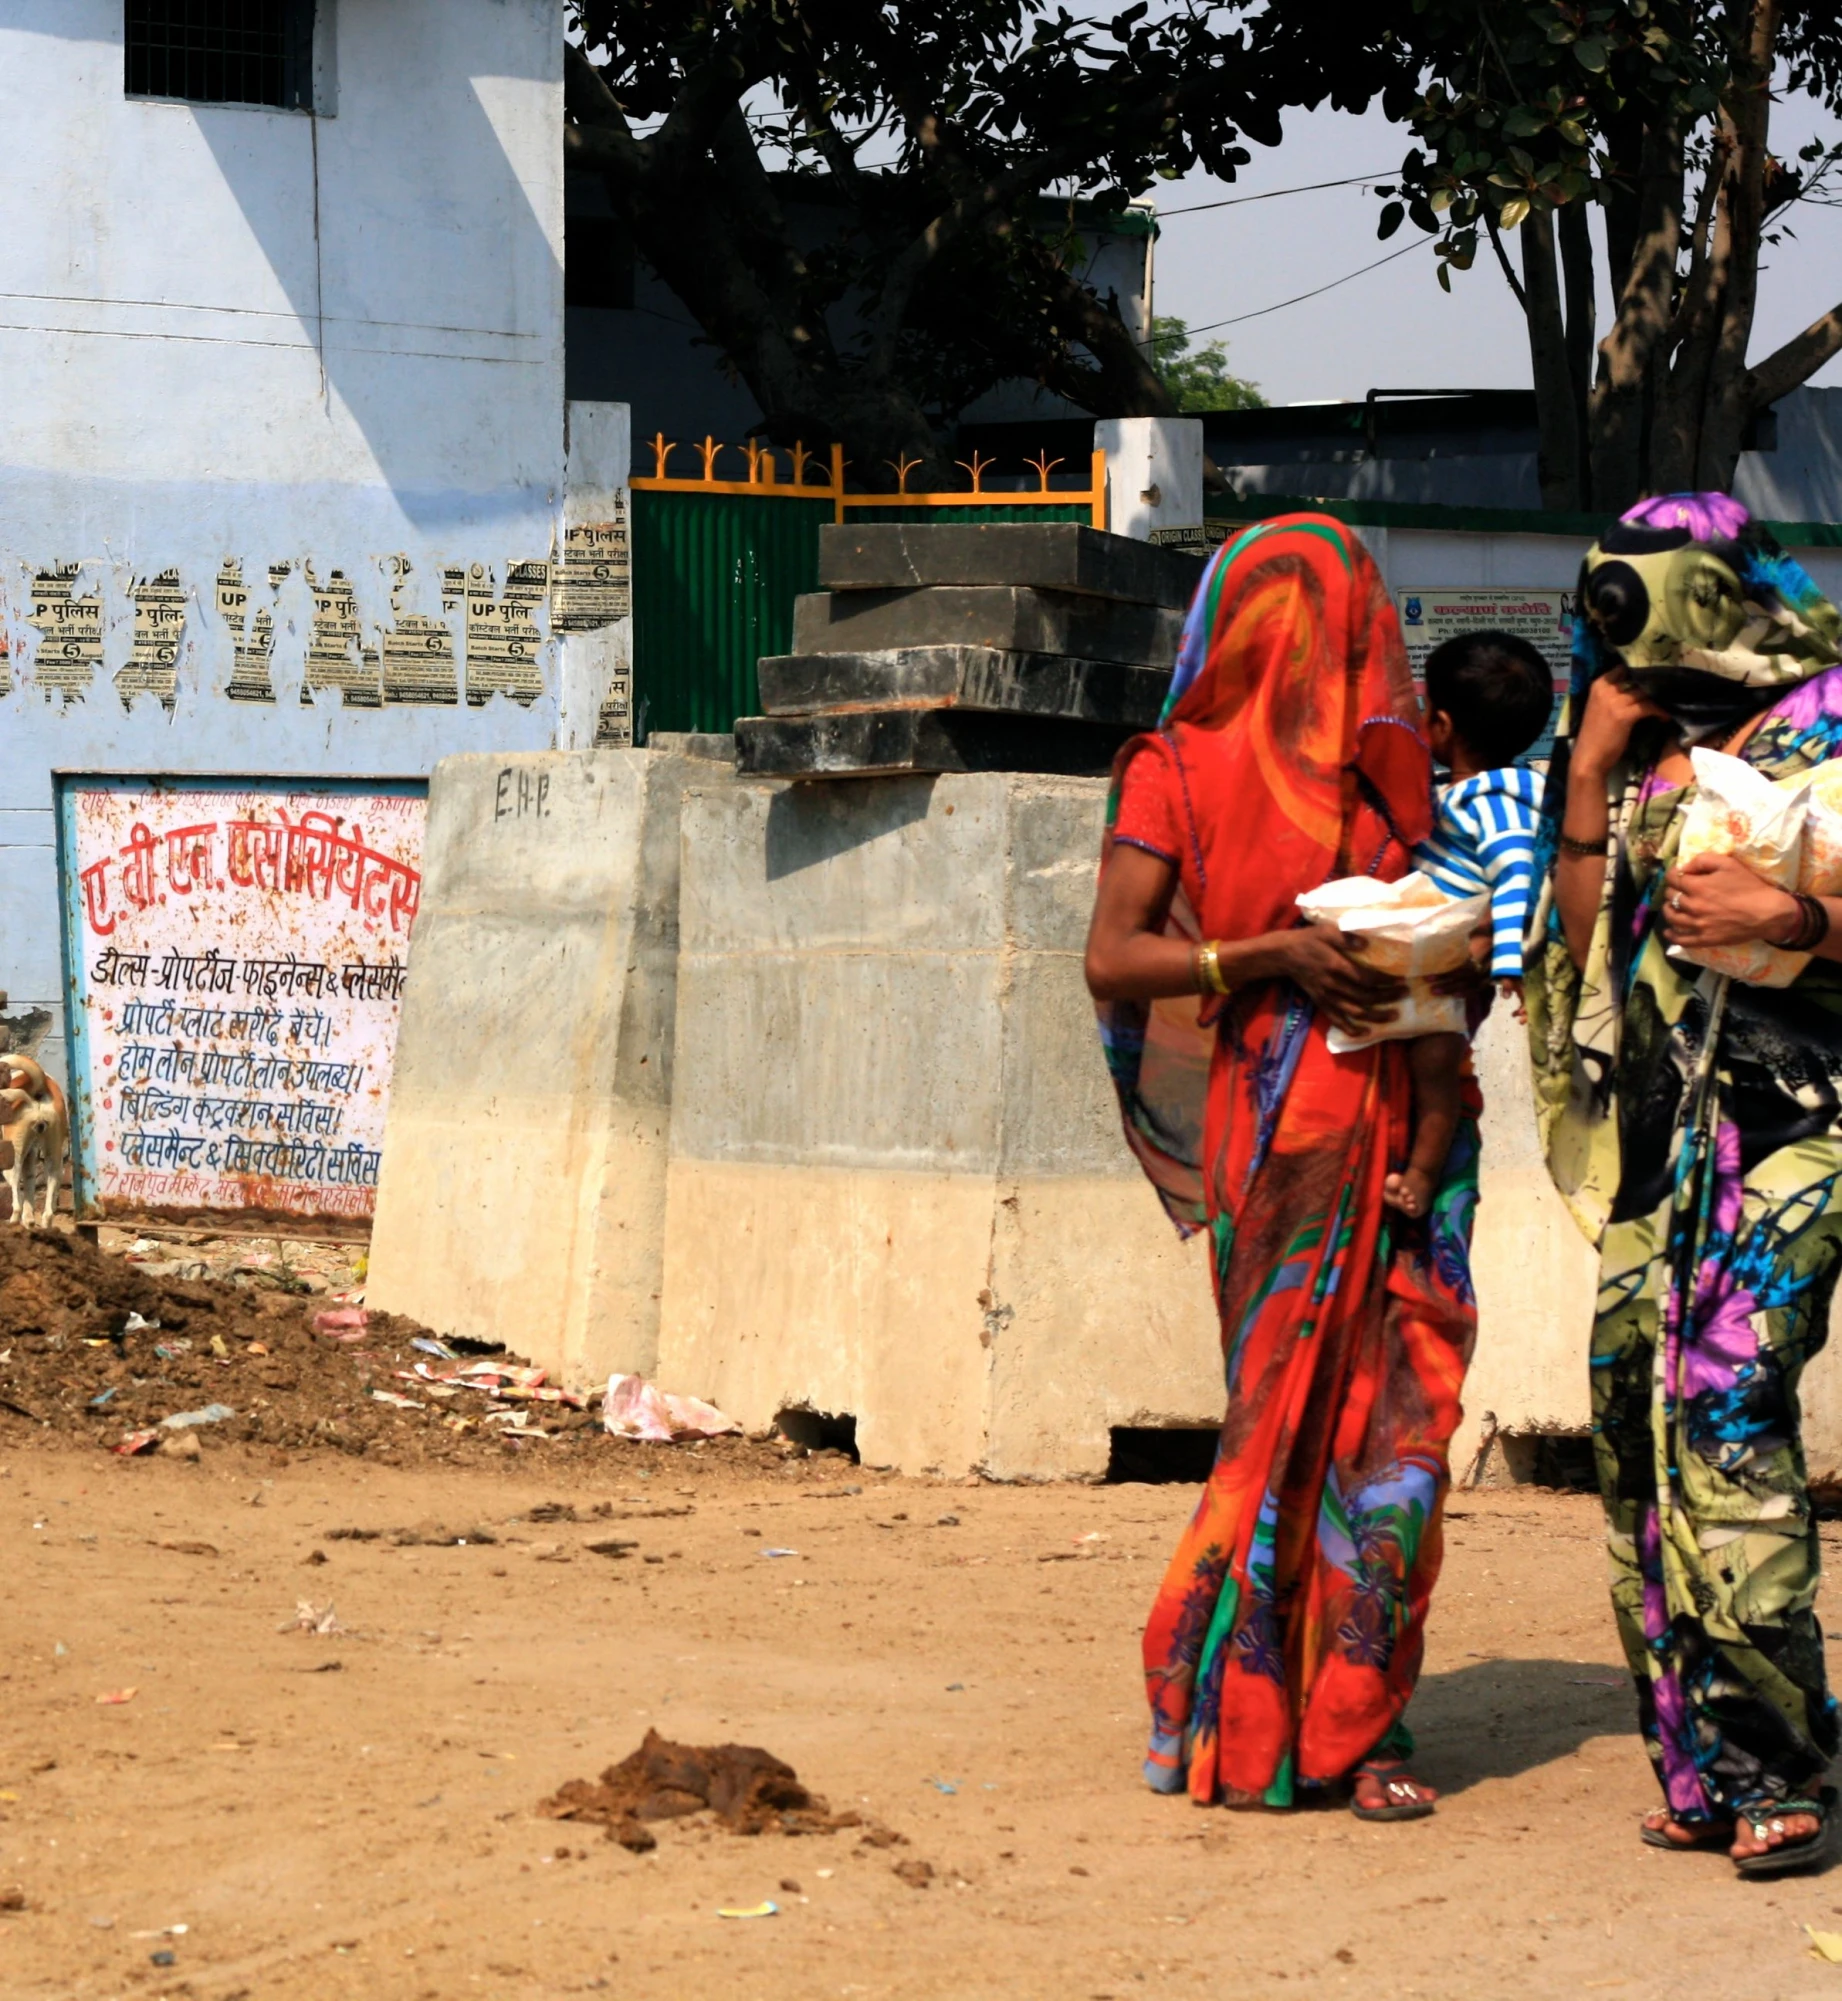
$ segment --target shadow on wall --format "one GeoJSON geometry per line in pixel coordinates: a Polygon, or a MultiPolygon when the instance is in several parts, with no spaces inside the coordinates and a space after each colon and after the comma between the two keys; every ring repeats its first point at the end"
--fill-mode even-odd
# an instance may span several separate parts
{"type": "Polygon", "coordinates": [[[929,775],[900,778],[833,779],[820,784],[797,784],[773,795],[768,804],[765,835],[766,876],[776,882],[927,818],[936,777],[929,775]],[[873,788],[878,811],[866,814],[861,806],[866,787],[873,788]]]}
{"type": "Polygon", "coordinates": [[[341,11],[336,112],[324,118],[197,104],[188,107],[256,243],[317,351],[328,393],[351,414],[387,484],[417,527],[434,530],[454,501],[429,475],[429,435],[451,432],[451,420],[406,398],[404,365],[419,372],[432,357],[478,365],[480,395],[493,397],[493,379],[541,366],[558,346],[562,316],[562,255],[500,133],[541,118],[531,85],[553,85],[559,64],[541,7],[523,34],[501,8],[401,8],[370,2],[341,11]],[[464,233],[474,248],[469,257],[379,258],[378,242],[404,244],[419,232],[434,239],[464,233]],[[404,90],[400,78],[424,77],[425,88],[404,90]]]}

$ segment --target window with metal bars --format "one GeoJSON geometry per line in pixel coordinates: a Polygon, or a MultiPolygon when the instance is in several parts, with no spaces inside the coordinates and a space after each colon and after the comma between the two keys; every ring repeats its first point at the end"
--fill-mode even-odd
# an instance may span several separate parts
{"type": "Polygon", "coordinates": [[[128,96],[208,103],[255,105],[297,110],[312,110],[315,0],[125,0],[125,89],[128,96]]]}

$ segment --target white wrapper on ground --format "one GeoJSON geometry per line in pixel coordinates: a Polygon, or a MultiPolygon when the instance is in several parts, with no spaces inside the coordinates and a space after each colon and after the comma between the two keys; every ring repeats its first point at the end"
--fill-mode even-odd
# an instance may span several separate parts
{"type": "MultiPolygon", "coordinates": [[[[1799,886],[1809,809],[1809,778],[1803,776],[1787,784],[1774,784],[1740,758],[1698,747],[1690,751],[1697,791],[1684,817],[1677,858],[1678,867],[1703,854],[1731,854],[1768,882],[1788,890],[1799,886]]],[[[1670,946],[1671,957],[1756,985],[1779,988],[1790,984],[1809,962],[1809,954],[1787,953],[1759,939],[1745,943],[1694,951],[1670,946]]]]}
{"type": "Polygon", "coordinates": [[[689,1437],[711,1437],[743,1431],[742,1425],[700,1399],[664,1393],[635,1373],[610,1376],[603,1404],[603,1426],[610,1434],[629,1439],[664,1442],[689,1437]]]}
{"type": "Polygon", "coordinates": [[[1427,876],[1415,870],[1392,884],[1365,877],[1339,879],[1298,897],[1297,906],[1308,921],[1366,941],[1361,963],[1408,981],[1408,991],[1393,1020],[1361,1035],[1331,1028],[1326,1039],[1333,1054],[1365,1049],[1375,1042],[1438,1033],[1466,1032],[1466,1007],[1463,997],[1435,995],[1429,983],[1435,977],[1462,969],[1469,955],[1471,934],[1488,919],[1489,899],[1483,892],[1466,898],[1450,898],[1427,876]]]}

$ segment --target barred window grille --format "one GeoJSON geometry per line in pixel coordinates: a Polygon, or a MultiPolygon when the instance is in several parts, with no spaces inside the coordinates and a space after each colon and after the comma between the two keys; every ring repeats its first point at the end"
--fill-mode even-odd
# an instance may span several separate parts
{"type": "Polygon", "coordinates": [[[125,0],[125,87],[127,96],[308,110],[312,108],[312,55],[315,0],[125,0]]]}

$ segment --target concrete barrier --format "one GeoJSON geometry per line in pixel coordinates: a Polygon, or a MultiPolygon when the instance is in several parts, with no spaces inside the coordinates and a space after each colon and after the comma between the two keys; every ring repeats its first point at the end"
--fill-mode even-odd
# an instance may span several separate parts
{"type": "MultiPolygon", "coordinates": [[[[755,1427],[790,1409],[853,1415],[865,1460],[906,1470],[1017,1479],[1099,1476],[1114,1427],[1213,1426],[1223,1414],[1219,1343],[1201,1241],[1180,1245],[1123,1144],[1080,970],[1103,812],[1104,782],[1006,773],[801,784],[737,780],[694,739],[661,750],[452,758],[437,767],[373,1242],[370,1300],[445,1330],[502,1340],[582,1384],[627,1367],[711,1399],[755,1427]]],[[[1481,1328],[1453,1462],[1462,1474],[1490,1434],[1584,1433],[1596,1261],[1556,1197],[1536,1149],[1523,1032],[1499,1007],[1475,1051],[1488,1109],[1474,1262],[1481,1328]]],[[[1814,1477],[1842,1484],[1842,1342],[1807,1374],[1805,1438],[1814,1477]]]]}
{"type": "Polygon", "coordinates": [[[854,1415],[867,1461],[955,1475],[978,1467],[1000,1478],[1096,1476],[1106,1468],[1110,1426],[1213,1423],[1221,1416],[1219,1347],[1200,1248],[1181,1248],[1121,1141],[1080,968],[1103,813],[1104,783],[1006,773],[789,786],[768,782],[686,787],[677,1058],[666,1219],[661,1375],[760,1425],[788,1407],[854,1415]]]}
{"type": "Polygon", "coordinates": [[[451,757],[436,766],[431,785],[422,904],[415,925],[385,1141],[368,1285],[369,1302],[448,1331],[501,1341],[580,1382],[603,1377],[614,1367],[652,1372],[656,1359],[677,956],[679,796],[688,772],[720,784],[723,767],[681,752],[652,750],[451,757]]]}

